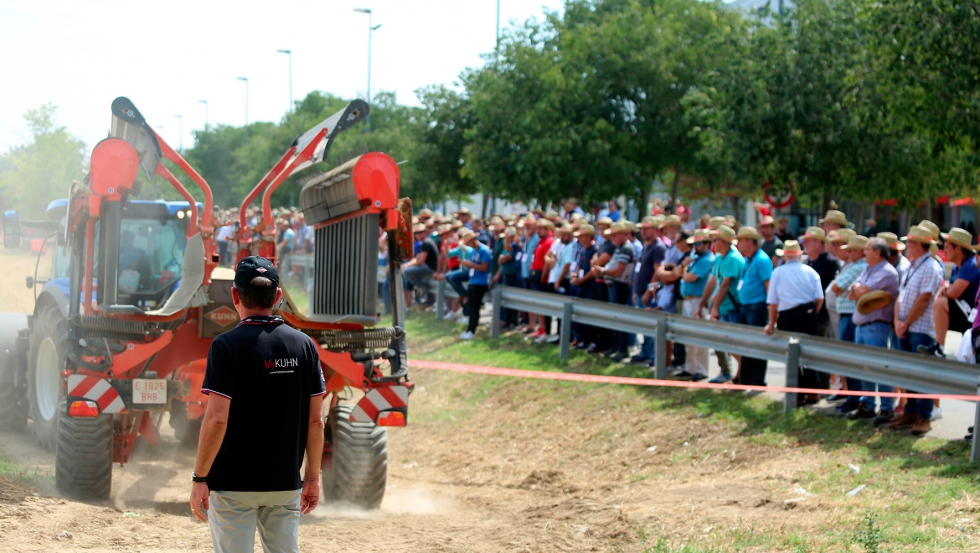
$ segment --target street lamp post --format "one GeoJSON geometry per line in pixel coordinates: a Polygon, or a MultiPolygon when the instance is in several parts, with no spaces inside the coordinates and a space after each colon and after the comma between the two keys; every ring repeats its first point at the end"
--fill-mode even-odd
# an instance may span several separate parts
{"type": "Polygon", "coordinates": [[[278,49],[277,53],[287,54],[289,58],[288,62],[289,64],[289,108],[286,113],[292,112],[293,108],[292,76],[291,50],[287,49],[278,49]]]}
{"type": "Polygon", "coordinates": [[[237,77],[236,80],[244,81],[246,86],[245,103],[245,116],[244,137],[244,141],[247,146],[248,142],[248,81],[248,77],[237,77]]]}
{"type": "Polygon", "coordinates": [[[199,100],[198,102],[204,105],[205,107],[205,130],[208,130],[208,123],[209,119],[208,116],[208,112],[209,108],[207,100],[199,100]]]}
{"type": "Polygon", "coordinates": [[[182,115],[178,114],[173,116],[179,120],[179,151],[183,152],[183,145],[182,141],[183,137],[182,126],[183,121],[182,119],[182,115]]]}
{"type": "MultiPolygon", "coordinates": [[[[370,108],[371,100],[371,55],[373,31],[378,29],[382,25],[373,26],[373,13],[371,9],[365,8],[354,8],[355,12],[367,14],[369,17],[369,30],[368,53],[367,78],[367,102],[370,108]]],[[[366,120],[366,132],[370,133],[370,126],[371,116],[369,110],[366,120]]]]}

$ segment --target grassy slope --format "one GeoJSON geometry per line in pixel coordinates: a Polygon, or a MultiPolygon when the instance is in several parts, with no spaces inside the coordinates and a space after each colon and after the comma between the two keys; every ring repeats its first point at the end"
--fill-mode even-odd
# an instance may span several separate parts
{"type": "MultiPolygon", "coordinates": [[[[649,551],[862,551],[861,540],[867,541],[869,514],[877,517],[873,527],[881,532],[888,550],[923,551],[972,550],[975,544],[977,502],[980,480],[976,467],[968,464],[968,444],[875,431],[868,422],[852,422],[800,410],[784,417],[780,403],[728,392],[694,391],[525,380],[515,383],[514,379],[416,370],[420,380],[451,389],[434,408],[420,407],[413,410],[413,425],[463,425],[482,403],[504,396],[507,401],[528,401],[540,405],[535,423],[542,424],[556,406],[628,409],[636,418],[657,418],[661,412],[679,421],[699,419],[741,442],[738,448],[756,450],[763,456],[802,455],[811,462],[793,481],[819,499],[823,511],[814,527],[786,526],[777,532],[761,532],[743,527],[717,531],[697,542],[671,539],[650,528],[632,528],[649,551]],[[853,498],[845,498],[845,492],[863,483],[868,487],[853,498]],[[848,464],[858,465],[861,471],[855,475],[848,464]]],[[[646,367],[611,363],[577,351],[567,360],[559,359],[557,347],[527,343],[517,336],[506,336],[494,343],[485,333],[469,343],[455,339],[461,328],[427,314],[413,314],[407,325],[410,339],[410,358],[524,369],[642,377],[650,376],[646,367]]],[[[708,456],[726,453],[712,446],[686,443],[670,457],[671,465],[684,468],[708,456]]],[[[629,475],[630,484],[655,476],[649,471],[629,475]]],[[[591,441],[581,445],[600,454],[591,441]]],[[[524,430],[501,428],[500,433],[524,430]]]]}

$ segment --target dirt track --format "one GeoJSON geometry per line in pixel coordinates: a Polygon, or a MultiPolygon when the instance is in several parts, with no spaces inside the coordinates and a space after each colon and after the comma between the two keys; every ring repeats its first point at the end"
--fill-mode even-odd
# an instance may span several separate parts
{"type": "MultiPolygon", "coordinates": [[[[664,535],[674,543],[707,544],[720,532],[811,534],[826,523],[843,524],[837,504],[800,491],[801,482],[828,461],[844,466],[851,461],[842,454],[796,443],[772,444],[732,432],[699,416],[648,409],[620,388],[602,387],[570,404],[561,385],[538,384],[533,395],[525,383],[512,380],[497,385],[491,393],[470,402],[486,377],[415,371],[418,389],[412,398],[412,426],[389,432],[389,485],[381,511],[369,513],[320,508],[302,521],[300,536],[302,551],[545,551],[647,551],[664,535]]],[[[53,497],[53,490],[32,489],[0,479],[0,551],[165,551],[210,550],[209,530],[190,516],[187,501],[194,451],[179,446],[164,420],[160,446],[138,445],[131,464],[114,470],[112,499],[105,505],[80,504],[53,497]]],[[[53,456],[37,446],[29,432],[22,434],[0,433],[0,455],[41,473],[53,473],[53,456]]],[[[9,267],[13,282],[0,284],[0,302],[8,309],[33,306],[17,276],[22,266],[34,270],[28,257],[0,251],[0,262],[9,267]]],[[[869,490],[864,495],[885,501],[897,499],[869,490]]]]}

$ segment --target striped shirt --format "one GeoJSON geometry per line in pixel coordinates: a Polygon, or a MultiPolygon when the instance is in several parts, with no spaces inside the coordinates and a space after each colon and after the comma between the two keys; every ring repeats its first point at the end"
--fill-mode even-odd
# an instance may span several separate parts
{"type": "Polygon", "coordinates": [[[900,282],[898,298],[899,320],[904,322],[909,315],[913,306],[920,295],[925,294],[930,294],[929,304],[923,313],[909,326],[908,331],[918,333],[926,334],[935,340],[935,331],[933,311],[934,296],[944,283],[945,270],[928,254],[920,257],[911,263],[910,267],[900,282]]]}
{"type": "Polygon", "coordinates": [[[833,282],[844,291],[836,297],[836,308],[838,313],[844,315],[849,315],[853,314],[856,308],[856,300],[852,300],[848,298],[848,290],[858,279],[867,267],[867,263],[863,257],[856,262],[850,262],[846,263],[833,282]]]}

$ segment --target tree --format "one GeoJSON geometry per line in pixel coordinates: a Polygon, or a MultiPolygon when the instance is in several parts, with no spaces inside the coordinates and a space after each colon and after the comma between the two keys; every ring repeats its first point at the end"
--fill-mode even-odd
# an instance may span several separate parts
{"type": "Polygon", "coordinates": [[[56,106],[45,104],[36,109],[28,111],[24,116],[28,123],[33,138],[29,144],[12,148],[0,158],[0,204],[5,208],[16,208],[29,217],[42,218],[49,201],[66,197],[72,181],[84,179],[85,143],[69,134],[65,128],[56,126],[55,119],[56,106]]]}

